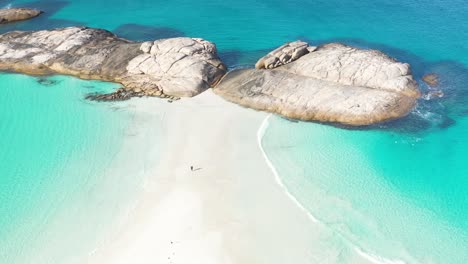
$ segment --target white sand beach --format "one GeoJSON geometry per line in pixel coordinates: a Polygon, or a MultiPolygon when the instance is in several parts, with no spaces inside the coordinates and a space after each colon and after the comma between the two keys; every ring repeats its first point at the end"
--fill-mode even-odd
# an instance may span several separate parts
{"type": "MultiPolygon", "coordinates": [[[[267,115],[226,102],[209,90],[199,96],[170,103],[164,100],[152,98],[133,99],[128,104],[143,113],[157,112],[158,114],[140,121],[151,126],[162,126],[162,137],[158,140],[164,144],[160,150],[160,162],[151,169],[145,184],[143,193],[119,230],[89,256],[88,263],[144,263],[205,264],[314,263],[371,263],[343,244],[338,236],[318,222],[314,222],[286,193],[276,180],[258,144],[257,133],[267,115]]],[[[142,135],[142,139],[152,135],[142,135]]]]}

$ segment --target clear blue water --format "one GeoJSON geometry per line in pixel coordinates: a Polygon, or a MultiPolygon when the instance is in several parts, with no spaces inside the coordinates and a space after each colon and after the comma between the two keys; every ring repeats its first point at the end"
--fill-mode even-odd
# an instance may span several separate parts
{"type": "Polygon", "coordinates": [[[410,263],[465,263],[468,258],[468,195],[466,191],[468,170],[466,163],[468,138],[464,137],[468,131],[468,118],[458,120],[457,124],[449,128],[422,134],[405,134],[388,130],[376,131],[348,131],[324,125],[313,125],[306,123],[295,123],[279,118],[273,118],[263,140],[263,145],[289,191],[319,220],[343,236],[345,241],[367,252],[391,259],[400,259],[410,263]]]}
{"type": "MultiPolygon", "coordinates": [[[[287,41],[302,39],[315,44],[338,41],[366,48],[377,48],[400,60],[411,63],[415,76],[419,79],[424,73],[435,72],[441,75],[440,89],[446,94],[443,98],[427,101],[421,100],[416,110],[404,119],[363,130],[351,130],[310,123],[296,123],[273,117],[263,142],[266,152],[276,166],[289,191],[320,220],[342,235],[343,240],[368,252],[388,258],[402,259],[410,263],[467,263],[468,197],[468,170],[465,164],[468,156],[468,141],[466,135],[468,128],[468,68],[468,4],[460,0],[439,1],[435,0],[383,0],[379,1],[297,0],[286,1],[272,0],[203,1],[115,0],[92,0],[70,1],[43,0],[39,1],[0,1],[0,6],[32,6],[46,11],[45,15],[33,20],[0,27],[0,32],[18,29],[43,29],[74,25],[82,25],[105,28],[132,40],[141,40],[180,36],[202,37],[217,43],[220,54],[230,67],[253,65],[257,59],[267,51],[287,41]]],[[[38,97],[42,104],[30,105],[32,112],[44,112],[43,106],[62,98],[78,103],[73,113],[91,105],[82,102],[82,94],[78,88],[68,94],[38,97]]],[[[11,96],[0,99],[0,114],[18,109],[17,100],[7,98],[23,98],[30,92],[10,88],[11,96]]],[[[56,164],[49,169],[54,171],[70,153],[86,153],[84,149],[65,148],[58,156],[41,156],[44,164],[56,164]]],[[[6,166],[16,168],[21,164],[34,167],[36,154],[20,163],[11,157],[8,163],[2,161],[1,176],[6,166]]],[[[3,138],[1,156],[7,150],[20,149],[23,143],[3,138]]],[[[17,218],[21,213],[12,202],[1,212],[11,212],[11,220],[0,219],[2,225],[17,218]]],[[[100,134],[75,133],[73,140],[99,140],[100,134]]],[[[1,87],[5,86],[4,78],[12,78],[11,82],[20,84],[23,77],[2,77],[1,87]]],[[[16,126],[24,125],[10,122],[3,126],[12,131],[20,131],[16,126]]],[[[36,125],[39,129],[50,130],[51,126],[43,122],[36,125]]],[[[25,114],[14,119],[26,122],[32,117],[25,114]]],[[[30,191],[18,185],[18,196],[30,191]]],[[[44,187],[50,174],[43,170],[44,187]]],[[[428,87],[421,83],[422,92],[428,92],[428,87]]],[[[53,146],[37,147],[42,151],[53,146]]],[[[0,204],[6,199],[2,192],[0,204]]],[[[39,177],[32,174],[27,177],[39,177]]]]}
{"type": "Polygon", "coordinates": [[[15,74],[0,74],[0,134],[0,247],[0,263],[34,263],[62,263],[66,259],[68,264],[78,253],[91,251],[97,244],[96,238],[116,213],[123,208],[125,199],[134,186],[131,181],[127,181],[118,174],[108,175],[107,170],[121,148],[122,140],[131,121],[132,113],[128,111],[121,111],[108,104],[99,104],[84,100],[85,93],[94,92],[104,92],[116,88],[115,84],[81,80],[68,77],[55,76],[44,78],[38,78],[15,74]],[[109,185],[109,180],[122,180],[119,184],[109,185]]]}

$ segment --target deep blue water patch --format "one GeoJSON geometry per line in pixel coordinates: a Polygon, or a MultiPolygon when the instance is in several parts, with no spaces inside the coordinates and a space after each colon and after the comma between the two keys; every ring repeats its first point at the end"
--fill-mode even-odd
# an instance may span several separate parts
{"type": "Polygon", "coordinates": [[[183,32],[174,28],[164,27],[159,27],[143,25],[132,23],[128,24],[124,24],[112,31],[120,37],[131,40],[136,41],[148,41],[160,39],[180,37],[184,37],[185,35],[183,32]]]}
{"type": "Polygon", "coordinates": [[[224,50],[218,51],[220,59],[226,64],[229,69],[244,68],[249,68],[254,67],[256,61],[275,48],[272,47],[271,49],[264,49],[244,51],[239,49],[228,50],[224,50]]]}

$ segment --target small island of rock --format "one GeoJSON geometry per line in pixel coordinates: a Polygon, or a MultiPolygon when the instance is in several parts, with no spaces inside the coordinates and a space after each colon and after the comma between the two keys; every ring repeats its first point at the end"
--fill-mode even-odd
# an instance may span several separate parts
{"type": "Polygon", "coordinates": [[[224,77],[214,90],[217,94],[230,101],[254,109],[267,111],[279,114],[289,118],[310,121],[333,122],[357,126],[372,124],[405,116],[415,105],[420,93],[413,78],[408,64],[398,62],[379,51],[360,49],[340,44],[333,43],[317,47],[309,47],[305,42],[296,42],[284,45],[259,60],[256,65],[258,69],[244,69],[231,71],[224,77]]]}
{"type": "Polygon", "coordinates": [[[40,15],[43,12],[38,10],[26,8],[9,8],[7,9],[0,9],[0,24],[10,23],[12,22],[25,20],[33,18],[40,15]]]}

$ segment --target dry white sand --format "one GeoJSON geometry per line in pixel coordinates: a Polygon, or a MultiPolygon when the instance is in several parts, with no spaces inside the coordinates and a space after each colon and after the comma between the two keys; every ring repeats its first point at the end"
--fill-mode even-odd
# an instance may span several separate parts
{"type": "Polygon", "coordinates": [[[155,146],[160,152],[160,161],[151,170],[143,191],[135,207],[117,232],[89,256],[88,263],[103,263],[210,264],[239,264],[346,263],[370,263],[343,243],[341,238],[319,223],[314,221],[286,194],[268,165],[258,144],[257,133],[267,114],[243,108],[225,101],[213,94],[211,90],[193,98],[170,103],[159,99],[132,99],[129,104],[137,108],[137,112],[159,113],[152,118],[146,118],[141,121],[162,127],[161,146],[155,146]],[[191,172],[190,166],[196,170],[191,172]]]}

